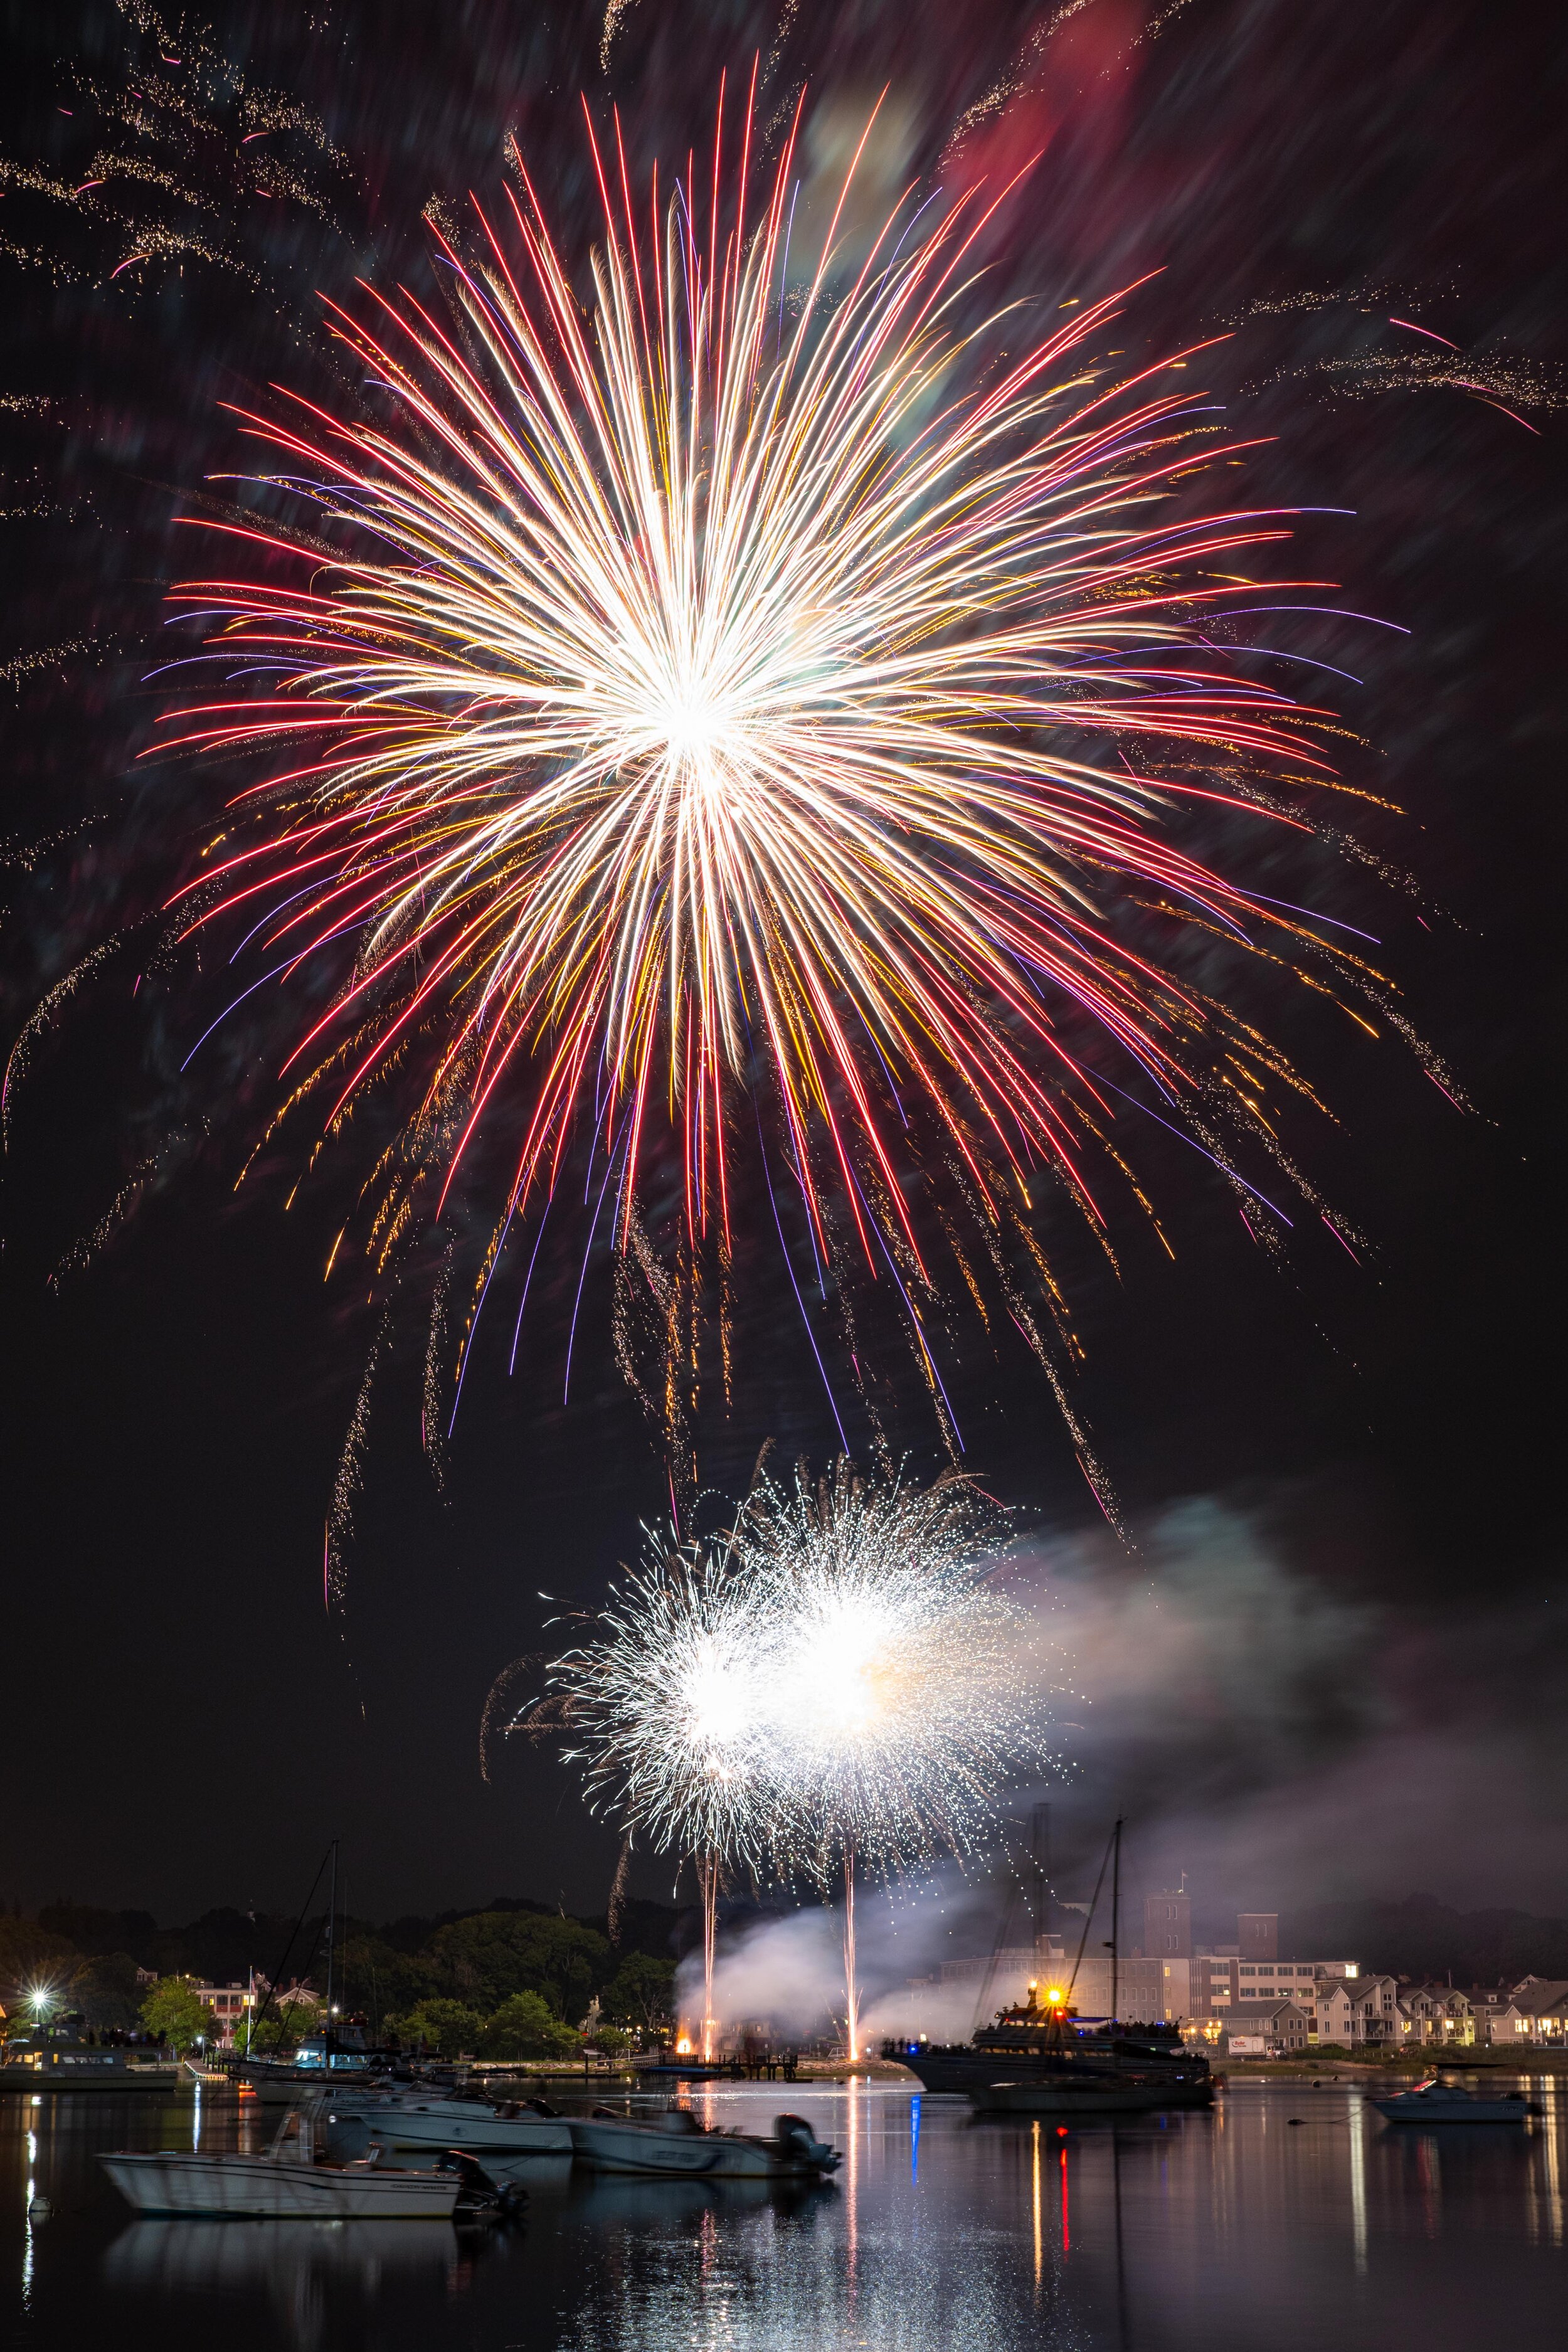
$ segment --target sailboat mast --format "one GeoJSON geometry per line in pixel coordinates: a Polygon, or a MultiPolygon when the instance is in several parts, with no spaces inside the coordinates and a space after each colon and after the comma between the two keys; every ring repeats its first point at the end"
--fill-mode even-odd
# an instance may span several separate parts
{"type": "Polygon", "coordinates": [[[326,1941],[327,1945],[327,1970],[325,2002],[328,2032],[330,2032],[332,2005],[335,1952],[334,1948],[339,1841],[333,1839],[331,1851],[331,1870],[326,1941]]]}
{"type": "Polygon", "coordinates": [[[1119,2016],[1120,1867],[1123,1821],[1118,1815],[1113,1831],[1112,1906],[1111,1965],[1112,1971],[1111,1992],[1111,2024],[1113,2031],[1119,2016]]]}

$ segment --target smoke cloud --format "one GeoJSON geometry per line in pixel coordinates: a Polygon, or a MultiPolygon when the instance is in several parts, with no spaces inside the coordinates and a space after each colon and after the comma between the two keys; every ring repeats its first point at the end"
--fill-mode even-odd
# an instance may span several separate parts
{"type": "MultiPolygon", "coordinates": [[[[1013,1592],[1038,1611],[1063,1767],[1056,1782],[1009,1794],[1007,1834],[989,1861],[887,1891],[862,1886],[856,1908],[864,2030],[869,2039],[910,2022],[910,1980],[921,1980],[919,2024],[936,2037],[967,2037],[984,1989],[974,1967],[944,1986],[943,1964],[984,1961],[1001,1934],[1015,1948],[1033,1934],[1025,1897],[1031,1806],[1050,1803],[1051,1876],[1058,1902],[1087,1903],[1114,1817],[1124,1814],[1121,1940],[1130,1951],[1142,1937],[1142,1895],[1186,1876],[1199,1940],[1232,1941],[1237,1909],[1297,1911],[1319,1903],[1399,1899],[1419,1889],[1465,1907],[1497,1903],[1557,1910],[1568,1850],[1546,1749],[1562,1716],[1565,1644],[1552,1601],[1481,1578],[1471,1607],[1428,1601],[1417,1579],[1398,1601],[1373,1601],[1293,1558],[1286,1496],[1245,1508],[1210,1497],[1174,1503],[1140,1530],[1136,1554],[1104,1538],[1026,1546],[1008,1575],[1013,1592]]],[[[714,1994],[718,2016],[800,2040],[841,2028],[844,2002],[840,1912],[815,1906],[749,1925],[721,1940],[714,1994]]],[[[687,1963],[680,1987],[689,2014],[701,2007],[700,1963],[687,1963]]],[[[1084,1926],[1077,1912],[1057,1916],[1071,1956],[1084,1926]]],[[[1090,1952],[1110,1931],[1108,1912],[1090,1933],[1090,1952]]]]}

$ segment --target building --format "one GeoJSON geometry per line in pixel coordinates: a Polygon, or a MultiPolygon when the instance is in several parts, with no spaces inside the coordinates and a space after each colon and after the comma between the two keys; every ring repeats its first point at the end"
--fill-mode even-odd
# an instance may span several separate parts
{"type": "Polygon", "coordinates": [[[1394,2043],[1402,2038],[1397,1983],[1393,1977],[1375,1975],[1352,1979],[1324,1977],[1318,1981],[1315,2004],[1315,2037],[1318,2043],[1350,2047],[1377,2043],[1394,2043]]]}
{"type": "Polygon", "coordinates": [[[1250,1962],[1273,1962],[1279,1958],[1279,1915],[1275,1913],[1241,1913],[1237,1918],[1239,1960],[1250,1962]]]}
{"type": "Polygon", "coordinates": [[[1477,2038],[1476,2024],[1468,1997],[1449,1986],[1427,1985],[1405,1987],[1397,1996],[1402,2038],[1415,2043],[1473,2044],[1477,2038]]]}
{"type": "Polygon", "coordinates": [[[1519,1981],[1511,1990],[1512,2030],[1500,2035],[1500,2040],[1527,2042],[1538,2045],[1561,2045],[1568,2037],[1568,1981],[1545,1979],[1531,1975],[1519,1981]]]}
{"type": "Polygon", "coordinates": [[[213,2011],[218,2030],[219,2047],[232,2047],[237,2028],[263,1997],[245,1985],[232,1984],[222,1987],[206,1984],[193,1984],[192,1989],[202,2001],[213,2011]]]}
{"type": "Polygon", "coordinates": [[[1200,2021],[1226,2018],[1241,2003],[1282,1997],[1295,1998],[1310,2006],[1317,1984],[1322,1979],[1355,1980],[1360,1975],[1359,1962],[1337,1958],[1299,1961],[1246,1960],[1234,1954],[1201,1952],[1188,1964],[1189,1979],[1185,2016],[1200,2021]]]}
{"type": "Polygon", "coordinates": [[[1191,1923],[1191,1900],[1184,1888],[1146,1895],[1143,1905],[1144,1923],[1142,1957],[1161,1960],[1189,1959],[1192,1955],[1191,1923]]]}
{"type": "MultiPolygon", "coordinates": [[[[1122,1957],[1114,1969],[1114,2008],[1121,2020],[1131,2022],[1179,2021],[1187,2015],[1187,1961],[1181,1959],[1168,1961],[1144,1957],[1122,1957]]],[[[1071,2001],[1080,2018],[1110,2016],[1113,2004],[1113,1965],[1109,1952],[1087,1956],[1079,1966],[1071,2001]]]]}
{"type": "Polygon", "coordinates": [[[1233,2056],[1288,2057],[1306,2051],[1310,2038],[1310,2016],[1307,2008],[1293,1999],[1287,1999],[1239,2004],[1216,2040],[1219,2053],[1233,2056]]]}

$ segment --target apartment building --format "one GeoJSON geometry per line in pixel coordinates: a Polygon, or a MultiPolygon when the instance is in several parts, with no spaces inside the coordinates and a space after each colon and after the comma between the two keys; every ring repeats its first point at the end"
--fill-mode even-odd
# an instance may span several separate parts
{"type": "Polygon", "coordinates": [[[1403,2038],[1397,1981],[1391,1976],[1372,1975],[1354,1979],[1321,1978],[1317,1988],[1315,2010],[1315,2038],[1319,2044],[1348,2046],[1396,2042],[1403,2038]]]}

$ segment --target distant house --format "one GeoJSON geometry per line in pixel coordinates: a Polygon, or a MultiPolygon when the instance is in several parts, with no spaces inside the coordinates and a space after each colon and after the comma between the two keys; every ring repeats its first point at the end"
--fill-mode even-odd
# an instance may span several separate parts
{"type": "Polygon", "coordinates": [[[1394,1977],[1374,1975],[1351,1979],[1321,1979],[1316,1990],[1316,2038],[1319,2043],[1349,2046],[1394,2042],[1401,2038],[1397,1986],[1394,1977]]]}
{"type": "Polygon", "coordinates": [[[208,1984],[194,1984],[192,1988],[198,1997],[214,2013],[221,2047],[232,2047],[237,2029],[248,2011],[259,2003],[260,1994],[253,1994],[246,1985],[233,1984],[221,1987],[208,1984]]]}
{"type": "Polygon", "coordinates": [[[1415,2043],[1472,2044],[1478,2036],[1470,1999],[1464,1992],[1452,1987],[1429,1984],[1405,1987],[1397,1996],[1396,2005],[1400,2039],[1415,2043]]]}
{"type": "Polygon", "coordinates": [[[1220,2054],[1288,2057],[1307,2049],[1309,2039],[1309,2012],[1294,2000],[1287,1998],[1238,2003],[1230,2011],[1216,2045],[1220,2054]]]}
{"type": "Polygon", "coordinates": [[[1544,1979],[1532,1975],[1523,1979],[1512,1988],[1509,2010],[1503,2013],[1503,2029],[1498,2035],[1499,2041],[1515,2041],[1549,2045],[1562,2043],[1568,2038],[1568,1980],[1544,1979]]]}

